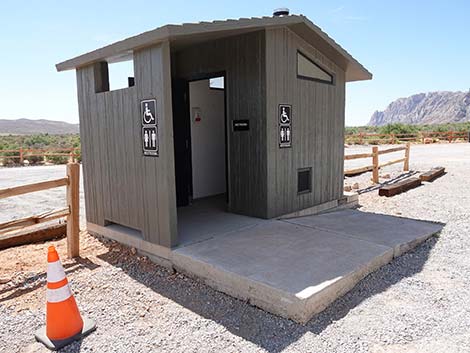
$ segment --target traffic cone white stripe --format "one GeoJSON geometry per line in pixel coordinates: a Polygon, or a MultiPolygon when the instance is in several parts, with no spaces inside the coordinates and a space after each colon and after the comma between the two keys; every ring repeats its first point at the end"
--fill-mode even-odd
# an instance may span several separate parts
{"type": "Polygon", "coordinates": [[[47,289],[46,298],[47,296],[47,301],[50,303],[56,303],[64,301],[70,298],[72,295],[69,284],[67,284],[62,287],[57,289],[47,289]]]}
{"type": "Polygon", "coordinates": [[[61,281],[62,280],[66,277],[65,274],[64,270],[61,264],[60,260],[57,261],[48,263],[47,274],[47,282],[52,282],[52,283],[61,281]]]}

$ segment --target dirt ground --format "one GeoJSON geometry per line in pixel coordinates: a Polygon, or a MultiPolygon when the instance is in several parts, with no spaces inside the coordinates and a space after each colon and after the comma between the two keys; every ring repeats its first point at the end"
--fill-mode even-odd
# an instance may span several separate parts
{"type": "MultiPolygon", "coordinates": [[[[447,174],[433,182],[391,198],[378,197],[376,188],[370,185],[370,173],[344,180],[346,184],[359,183],[360,210],[442,222],[445,226],[439,237],[431,239],[413,251],[398,258],[361,281],[355,288],[305,325],[300,325],[265,312],[251,305],[218,292],[195,280],[156,265],[130,248],[109,240],[94,237],[83,231],[81,235],[81,257],[75,260],[66,259],[65,239],[0,250],[0,352],[48,352],[43,346],[33,341],[34,331],[45,323],[46,247],[52,243],[57,247],[82,314],[96,320],[99,328],[90,336],[65,348],[62,352],[280,352],[466,352],[470,351],[470,336],[467,331],[470,324],[470,258],[467,253],[470,246],[470,188],[467,180],[470,169],[470,144],[448,145],[412,146],[410,175],[437,165],[446,166],[447,174]]],[[[50,171],[43,168],[40,173],[30,167],[20,171],[0,170],[0,186],[8,181],[5,173],[10,176],[30,170],[44,176],[50,171]]],[[[380,180],[385,182],[403,175],[399,165],[380,172],[391,176],[380,180]]],[[[11,217],[19,205],[0,203],[2,217],[11,217]]],[[[356,147],[346,150],[347,154],[369,151],[370,147],[356,147]]],[[[48,208],[64,200],[57,194],[57,199],[49,198],[48,208]]],[[[62,174],[58,168],[50,173],[62,174]]]]}

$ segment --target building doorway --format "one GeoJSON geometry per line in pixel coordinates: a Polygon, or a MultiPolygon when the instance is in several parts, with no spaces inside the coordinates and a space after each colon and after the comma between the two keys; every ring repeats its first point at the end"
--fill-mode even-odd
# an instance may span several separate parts
{"type": "Polygon", "coordinates": [[[173,114],[176,190],[178,207],[188,206],[199,200],[217,196],[220,201],[221,195],[224,200],[228,201],[227,168],[227,130],[225,100],[225,74],[217,74],[191,80],[173,79],[173,114]]]}

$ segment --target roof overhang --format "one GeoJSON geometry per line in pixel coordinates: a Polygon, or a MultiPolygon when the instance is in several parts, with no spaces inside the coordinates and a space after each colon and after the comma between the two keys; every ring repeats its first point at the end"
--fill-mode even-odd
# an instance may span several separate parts
{"type": "Polygon", "coordinates": [[[255,18],[196,23],[177,25],[167,25],[123,40],[57,64],[56,67],[58,71],[70,70],[89,65],[101,61],[106,61],[110,63],[131,59],[134,51],[166,41],[169,41],[177,47],[197,44],[197,43],[274,27],[286,26],[333,61],[346,72],[346,82],[372,79],[372,74],[323,31],[304,16],[290,15],[292,16],[255,18]]]}

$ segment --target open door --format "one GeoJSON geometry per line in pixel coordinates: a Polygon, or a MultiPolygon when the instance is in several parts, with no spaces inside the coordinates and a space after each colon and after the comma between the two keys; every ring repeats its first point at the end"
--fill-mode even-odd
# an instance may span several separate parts
{"type": "Polygon", "coordinates": [[[176,195],[177,207],[186,206],[190,203],[192,192],[191,157],[191,143],[190,124],[189,101],[189,86],[187,81],[182,79],[174,78],[172,81],[173,129],[174,145],[175,177],[176,195]]]}

